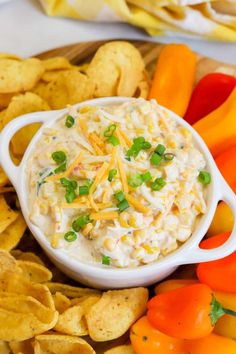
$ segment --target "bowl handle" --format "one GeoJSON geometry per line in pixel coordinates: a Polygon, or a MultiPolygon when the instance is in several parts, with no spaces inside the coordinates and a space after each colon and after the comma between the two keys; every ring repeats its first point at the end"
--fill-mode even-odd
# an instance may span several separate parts
{"type": "Polygon", "coordinates": [[[33,123],[42,123],[46,122],[47,118],[44,112],[37,112],[32,118],[32,113],[29,119],[29,113],[13,120],[5,126],[0,135],[0,162],[2,167],[7,175],[14,186],[16,188],[17,183],[20,169],[20,165],[16,166],[13,162],[10,155],[10,142],[15,133],[22,128],[33,123]]]}
{"type": "Polygon", "coordinates": [[[234,219],[234,226],[232,231],[229,237],[226,242],[222,245],[216,248],[207,250],[208,249],[201,249],[198,245],[189,250],[189,257],[183,261],[186,264],[193,263],[197,263],[211,261],[218,259],[223,258],[227,256],[236,250],[236,196],[224,179],[221,174],[217,170],[220,191],[218,191],[219,195],[219,199],[227,203],[231,209],[233,213],[234,219]]]}

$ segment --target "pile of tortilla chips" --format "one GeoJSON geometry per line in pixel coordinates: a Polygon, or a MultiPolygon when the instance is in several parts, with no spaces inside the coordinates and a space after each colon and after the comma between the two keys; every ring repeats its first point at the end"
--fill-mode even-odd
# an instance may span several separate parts
{"type": "Polygon", "coordinates": [[[144,288],[137,288],[102,292],[98,290],[69,285],[52,281],[53,274],[45,265],[42,259],[32,252],[23,252],[19,250],[13,250],[9,252],[5,250],[0,250],[0,354],[8,354],[10,350],[14,354],[59,354],[80,353],[85,354],[106,353],[112,354],[133,353],[131,346],[127,342],[127,332],[132,324],[145,312],[148,299],[148,290],[144,288]]]}
{"type": "MultiPolygon", "coordinates": [[[[70,285],[70,280],[63,275],[50,262],[42,252],[34,249],[29,241],[31,237],[20,209],[18,200],[13,188],[4,172],[0,166],[0,354],[85,354],[96,353],[119,354],[132,354],[133,350],[127,342],[129,328],[145,311],[148,298],[148,290],[144,288],[127,289],[102,292],[97,290],[70,285]]],[[[90,63],[79,66],[72,65],[65,57],[57,57],[44,60],[33,58],[24,60],[14,55],[0,53],[0,132],[13,118],[32,112],[63,108],[68,105],[96,97],[112,96],[116,95],[123,96],[147,97],[149,83],[143,60],[138,50],[132,45],[126,42],[111,42],[100,47],[90,63]]],[[[30,141],[40,125],[32,123],[16,133],[11,142],[11,151],[13,162],[19,163],[30,141]]]]}

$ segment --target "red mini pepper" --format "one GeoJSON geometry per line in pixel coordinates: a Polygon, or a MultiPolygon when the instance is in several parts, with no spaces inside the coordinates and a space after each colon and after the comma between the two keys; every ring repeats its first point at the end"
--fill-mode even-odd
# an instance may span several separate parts
{"type": "Polygon", "coordinates": [[[167,335],[175,338],[184,339],[195,339],[204,337],[210,334],[213,330],[218,319],[225,314],[236,315],[236,312],[223,308],[219,302],[215,298],[210,287],[204,284],[194,284],[157,295],[150,300],[148,304],[148,310],[147,317],[152,326],[167,335]]]}
{"type": "Polygon", "coordinates": [[[190,101],[187,111],[184,117],[185,120],[191,124],[193,124],[202,118],[206,116],[220,106],[226,100],[233,90],[236,85],[236,78],[232,76],[221,73],[210,73],[202,78],[198,83],[193,92],[190,101]]]}

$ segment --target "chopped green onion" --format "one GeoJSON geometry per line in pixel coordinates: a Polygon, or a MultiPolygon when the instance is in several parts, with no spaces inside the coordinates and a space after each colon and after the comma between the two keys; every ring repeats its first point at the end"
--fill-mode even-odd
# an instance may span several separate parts
{"type": "Polygon", "coordinates": [[[131,161],[131,158],[126,156],[125,158],[127,161],[131,161]]]}
{"type": "Polygon", "coordinates": [[[75,220],[73,221],[72,226],[73,230],[77,232],[79,232],[82,227],[83,227],[91,221],[89,215],[83,215],[81,216],[75,220]]]}
{"type": "Polygon", "coordinates": [[[57,152],[53,152],[51,156],[52,158],[58,165],[61,164],[66,161],[66,155],[64,151],[55,151],[57,152]]]}
{"type": "Polygon", "coordinates": [[[85,185],[81,186],[79,186],[79,195],[88,195],[89,193],[89,187],[85,185]]]}
{"type": "Polygon", "coordinates": [[[74,231],[70,231],[68,232],[64,235],[64,239],[68,242],[72,242],[76,240],[77,238],[77,236],[75,232],[74,231]]]}
{"type": "Polygon", "coordinates": [[[162,159],[162,156],[154,152],[151,157],[150,160],[151,164],[155,166],[157,166],[161,163],[162,159]]]}
{"type": "Polygon", "coordinates": [[[66,118],[65,124],[67,128],[71,128],[74,124],[75,123],[75,119],[70,115],[69,114],[66,118]]]}
{"type": "Polygon", "coordinates": [[[146,173],[142,174],[141,173],[141,177],[143,181],[143,182],[147,182],[151,180],[152,178],[151,174],[148,170],[146,173]]]}
{"type": "Polygon", "coordinates": [[[66,170],[66,162],[63,163],[55,169],[54,170],[53,172],[56,174],[59,173],[67,171],[66,170]]]}
{"type": "Polygon", "coordinates": [[[151,143],[147,142],[146,140],[142,145],[142,149],[145,150],[147,150],[151,148],[151,143]]]}
{"type": "Polygon", "coordinates": [[[119,212],[121,212],[127,209],[128,207],[129,209],[129,204],[127,200],[125,199],[123,199],[120,203],[119,202],[117,206],[119,210],[119,212]]]}
{"type": "Polygon", "coordinates": [[[71,188],[75,190],[76,189],[78,184],[77,185],[77,181],[73,180],[71,180],[71,188]]]}
{"type": "Polygon", "coordinates": [[[67,203],[71,203],[75,200],[73,199],[76,199],[76,194],[74,190],[70,188],[69,187],[66,191],[65,196],[65,200],[66,198],[67,203]]]}
{"type": "Polygon", "coordinates": [[[108,176],[108,180],[110,183],[117,174],[117,169],[111,169],[109,172],[108,176]]]}
{"type": "Polygon", "coordinates": [[[205,171],[200,171],[198,177],[198,181],[204,185],[207,185],[211,183],[211,174],[209,172],[205,171]]]}
{"type": "Polygon", "coordinates": [[[158,144],[154,151],[155,151],[155,153],[159,154],[161,157],[163,155],[166,149],[164,145],[160,144],[158,144]]]}
{"type": "Polygon", "coordinates": [[[132,157],[137,157],[137,156],[141,150],[147,150],[151,148],[151,144],[149,142],[145,141],[145,138],[143,137],[133,138],[133,144],[127,152],[126,155],[128,157],[134,156],[132,157]]]}
{"type": "Polygon", "coordinates": [[[64,178],[60,178],[60,181],[63,186],[66,187],[71,185],[71,181],[69,179],[62,177],[64,178]]]}
{"type": "Polygon", "coordinates": [[[175,156],[174,154],[170,153],[166,153],[163,155],[164,159],[164,160],[169,161],[173,160],[175,156]]]}
{"type": "Polygon", "coordinates": [[[125,198],[125,196],[123,192],[122,191],[118,191],[120,192],[115,193],[115,198],[120,202],[124,200],[125,198]]]}
{"type": "Polygon", "coordinates": [[[116,129],[116,125],[114,124],[110,124],[112,125],[109,125],[107,129],[106,129],[104,133],[104,137],[108,137],[106,138],[113,136],[114,133],[116,129]]]}
{"type": "Polygon", "coordinates": [[[120,144],[119,139],[116,137],[112,135],[113,136],[110,136],[107,140],[107,142],[113,145],[114,146],[116,146],[120,144]]]}
{"type": "Polygon", "coordinates": [[[105,265],[110,265],[110,257],[105,255],[103,255],[102,258],[102,264],[105,265]]]}
{"type": "Polygon", "coordinates": [[[151,189],[155,191],[158,191],[162,189],[166,184],[166,183],[163,178],[156,178],[154,182],[151,183],[151,189]]]}
{"type": "Polygon", "coordinates": [[[87,179],[84,184],[85,185],[90,189],[91,185],[92,187],[93,181],[92,179],[91,179],[87,179]]]}
{"type": "Polygon", "coordinates": [[[141,174],[137,174],[128,178],[128,183],[130,186],[135,188],[141,186],[143,183],[142,175],[141,174]]]}

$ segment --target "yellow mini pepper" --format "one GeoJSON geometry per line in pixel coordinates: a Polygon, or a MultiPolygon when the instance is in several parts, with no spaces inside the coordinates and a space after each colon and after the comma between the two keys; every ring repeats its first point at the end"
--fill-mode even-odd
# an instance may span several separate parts
{"type": "Polygon", "coordinates": [[[217,207],[214,217],[210,226],[207,232],[207,237],[213,236],[219,234],[232,231],[234,223],[234,219],[232,211],[230,207],[224,202],[220,202],[217,207]]]}
{"type": "Polygon", "coordinates": [[[214,157],[226,150],[235,144],[236,138],[236,88],[235,88],[225,102],[215,110],[197,122],[193,126],[205,141],[214,157]]]}
{"type": "Polygon", "coordinates": [[[149,95],[149,99],[156,99],[159,104],[171,110],[180,116],[183,117],[187,109],[189,103],[193,88],[195,78],[196,64],[196,55],[191,51],[189,47],[183,44],[172,44],[164,46],[159,56],[153,80],[149,95]]]}

